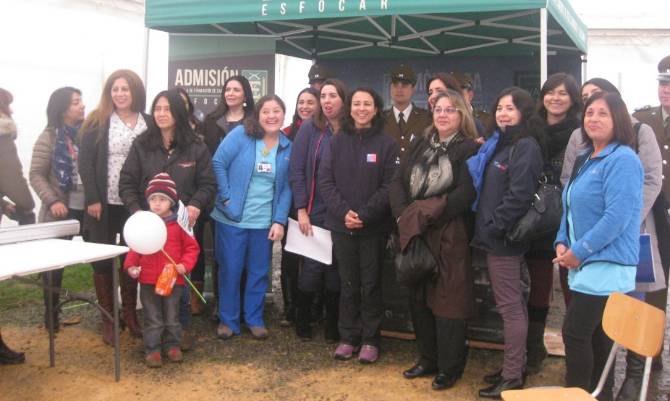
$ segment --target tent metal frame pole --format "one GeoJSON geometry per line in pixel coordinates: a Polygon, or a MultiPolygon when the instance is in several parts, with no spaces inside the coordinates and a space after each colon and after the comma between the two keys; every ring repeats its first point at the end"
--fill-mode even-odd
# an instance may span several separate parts
{"type": "Polygon", "coordinates": [[[143,72],[143,80],[145,87],[148,87],[148,75],[149,53],[150,30],[150,29],[145,27],[144,44],[144,53],[142,62],[143,72]]]}
{"type": "Polygon", "coordinates": [[[547,78],[548,70],[547,72],[547,67],[548,48],[547,44],[548,28],[548,17],[547,8],[541,8],[540,11],[540,87],[543,85],[547,78]]]}

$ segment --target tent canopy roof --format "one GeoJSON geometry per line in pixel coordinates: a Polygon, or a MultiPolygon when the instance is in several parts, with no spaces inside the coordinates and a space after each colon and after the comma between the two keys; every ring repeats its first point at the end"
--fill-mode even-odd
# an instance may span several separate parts
{"type": "Polygon", "coordinates": [[[538,53],[540,44],[540,8],[547,8],[549,14],[547,39],[549,51],[577,54],[586,52],[586,27],[565,0],[420,0],[146,0],[145,22],[147,27],[177,34],[184,34],[262,37],[277,40],[277,51],[298,57],[318,59],[362,57],[394,57],[449,54],[468,55],[513,55],[538,53]]]}

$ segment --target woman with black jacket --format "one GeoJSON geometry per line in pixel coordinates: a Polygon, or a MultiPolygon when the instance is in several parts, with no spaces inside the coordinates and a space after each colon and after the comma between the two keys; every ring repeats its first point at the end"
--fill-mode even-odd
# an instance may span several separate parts
{"type": "Polygon", "coordinates": [[[419,353],[419,360],[414,366],[402,373],[408,379],[437,373],[432,385],[433,390],[442,390],[452,387],[462,375],[466,361],[466,319],[474,314],[474,301],[466,218],[475,195],[471,177],[465,161],[476,152],[478,146],[474,140],[477,135],[476,127],[469,108],[461,95],[451,89],[437,95],[433,109],[433,123],[424,136],[413,141],[409,151],[403,159],[391,186],[390,199],[394,217],[398,218],[398,228],[401,247],[405,247],[413,237],[420,235],[426,241],[438,264],[438,276],[427,278],[410,289],[409,305],[419,353]]]}
{"type": "MultiPolygon", "coordinates": [[[[122,230],[129,215],[118,192],[120,172],[134,139],[147,129],[151,124],[151,118],[143,112],[146,105],[146,95],[144,85],[137,74],[129,70],[117,70],[110,75],[104,86],[98,106],[85,120],[80,130],[79,171],[84,189],[85,197],[84,231],[88,231],[90,241],[115,245],[118,235],[123,243],[122,230]]],[[[123,305],[122,316],[133,337],[141,338],[142,334],[136,316],[137,282],[124,272],[120,272],[121,296],[123,305]]],[[[99,305],[111,314],[113,304],[112,289],[112,260],[107,260],[92,263],[94,270],[94,282],[99,305]]],[[[103,341],[109,345],[113,344],[113,329],[111,321],[102,315],[102,329],[103,341]]]]}
{"type": "Polygon", "coordinates": [[[472,246],[482,249],[485,253],[492,287],[497,308],[503,319],[505,349],[502,371],[484,377],[491,386],[479,391],[480,397],[499,398],[503,390],[522,388],[526,358],[526,339],[528,327],[527,309],[522,292],[521,272],[524,256],[529,248],[529,243],[509,242],[505,234],[512,229],[528,210],[537,187],[543,164],[540,133],[530,128],[529,121],[533,113],[534,103],[528,92],[515,86],[502,91],[494,103],[495,121],[492,134],[473,157],[467,162],[478,193],[474,207],[476,211],[475,230],[472,246]]]}
{"type": "Polygon", "coordinates": [[[327,209],[325,226],[332,231],[333,247],[340,275],[341,285],[339,319],[340,342],[333,357],[340,360],[348,360],[360,349],[359,359],[360,363],[374,363],[378,358],[382,314],[381,269],[384,247],[392,224],[389,200],[389,187],[395,172],[398,154],[398,146],[392,137],[383,133],[383,101],[373,89],[359,88],[350,95],[346,103],[348,112],[342,134],[331,136],[330,145],[323,157],[319,172],[319,183],[327,209]]]}
{"type": "MultiPolygon", "coordinates": [[[[579,85],[571,75],[564,73],[557,73],[550,76],[541,88],[536,114],[533,118],[533,123],[541,130],[545,144],[545,149],[543,173],[548,184],[561,186],[560,180],[565,151],[572,132],[580,126],[579,118],[582,108],[579,85]]],[[[544,343],[544,333],[553,285],[553,265],[552,260],[555,256],[553,245],[555,232],[534,242],[526,255],[526,260],[530,277],[530,293],[528,303],[528,317],[529,321],[527,341],[527,374],[539,373],[547,353],[544,343]]],[[[566,306],[569,293],[567,286],[567,269],[561,268],[561,274],[565,275],[565,286],[563,290],[566,306]]]]}
{"type": "Polygon", "coordinates": [[[237,75],[229,78],[225,81],[217,108],[206,116],[202,128],[202,135],[211,155],[213,156],[224,137],[234,128],[242,124],[245,119],[253,115],[255,105],[253,95],[249,81],[243,76],[237,75]]]}
{"type": "MultiPolygon", "coordinates": [[[[141,210],[148,210],[144,193],[150,181],[159,173],[168,173],[175,183],[180,199],[188,214],[189,226],[194,227],[202,211],[211,203],[216,191],[216,182],[212,168],[211,157],[206,146],[200,137],[195,135],[190,125],[185,103],[177,88],[158,93],[152,104],[152,116],[154,124],[136,139],[122,168],[119,186],[120,195],[124,203],[131,213],[141,210]]],[[[184,333],[183,340],[188,350],[191,341],[190,330],[191,319],[188,298],[181,300],[179,319],[184,333]]]]}

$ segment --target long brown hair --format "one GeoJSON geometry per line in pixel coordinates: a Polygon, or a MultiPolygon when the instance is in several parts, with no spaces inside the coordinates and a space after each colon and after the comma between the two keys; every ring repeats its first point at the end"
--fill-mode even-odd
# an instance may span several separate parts
{"type": "Polygon", "coordinates": [[[131,92],[132,98],[131,110],[136,113],[143,112],[146,107],[146,94],[143,82],[135,72],[125,69],[121,69],[112,73],[106,81],[101,94],[100,100],[95,110],[90,113],[82,125],[81,132],[86,132],[95,127],[101,127],[105,125],[114,111],[114,105],[111,96],[111,90],[114,83],[117,79],[122,78],[126,80],[129,86],[131,92]]]}
{"type": "MultiPolygon", "coordinates": [[[[346,103],[347,99],[348,91],[346,84],[342,81],[338,79],[331,78],[324,81],[321,88],[322,88],[328,85],[335,87],[336,91],[341,99],[342,101],[342,109],[340,115],[340,129],[344,124],[344,120],[346,116],[346,103]]],[[[319,112],[313,120],[316,127],[320,130],[325,130],[327,121],[322,109],[319,112]]]]}

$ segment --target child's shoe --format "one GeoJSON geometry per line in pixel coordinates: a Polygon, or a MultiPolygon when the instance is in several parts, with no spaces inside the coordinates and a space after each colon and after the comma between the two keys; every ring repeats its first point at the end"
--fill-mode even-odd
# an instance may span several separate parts
{"type": "Polygon", "coordinates": [[[158,368],[162,366],[162,361],[160,352],[156,351],[155,352],[151,352],[146,355],[145,358],[145,363],[148,367],[153,368],[158,368]]]}
{"type": "Polygon", "coordinates": [[[172,362],[181,362],[183,359],[183,355],[181,350],[180,347],[172,347],[168,349],[167,353],[168,359],[172,362]]]}

